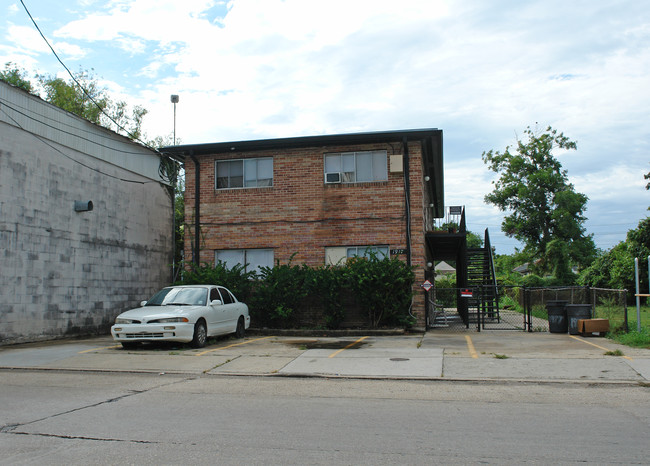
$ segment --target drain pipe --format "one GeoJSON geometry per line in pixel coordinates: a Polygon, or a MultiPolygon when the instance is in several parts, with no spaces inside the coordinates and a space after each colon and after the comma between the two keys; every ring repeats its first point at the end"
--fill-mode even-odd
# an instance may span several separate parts
{"type": "Polygon", "coordinates": [[[404,188],[405,194],[405,206],[406,228],[406,242],[407,264],[410,269],[412,264],[411,251],[411,221],[410,198],[410,169],[408,145],[407,137],[405,135],[402,142],[404,148],[403,155],[404,188]]]}
{"type": "Polygon", "coordinates": [[[195,223],[194,228],[195,230],[194,247],[192,251],[192,261],[196,267],[200,262],[199,252],[200,254],[200,164],[193,151],[190,151],[190,158],[193,160],[195,169],[195,223]]]}

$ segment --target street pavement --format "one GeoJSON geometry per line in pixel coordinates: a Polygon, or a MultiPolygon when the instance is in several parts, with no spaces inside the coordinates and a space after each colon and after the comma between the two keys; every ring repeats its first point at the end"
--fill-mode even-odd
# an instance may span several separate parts
{"type": "Polygon", "coordinates": [[[288,336],[248,333],[244,340],[230,337],[211,339],[205,348],[197,349],[178,344],[143,345],[139,348],[126,350],[112,340],[110,336],[23,344],[0,347],[0,370],[17,369],[182,374],[228,375],[278,377],[343,377],[354,378],[456,380],[502,382],[521,381],[525,382],[646,384],[650,382],[650,350],[626,347],[604,338],[514,331],[455,332],[432,330],[425,333],[387,335],[323,336],[288,336]]]}

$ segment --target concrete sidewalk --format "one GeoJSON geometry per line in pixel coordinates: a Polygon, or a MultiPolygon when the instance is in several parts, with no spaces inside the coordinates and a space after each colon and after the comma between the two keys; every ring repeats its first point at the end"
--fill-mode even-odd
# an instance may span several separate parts
{"type": "Polygon", "coordinates": [[[146,345],[134,350],[125,350],[107,337],[28,344],[0,348],[0,369],[25,369],[194,374],[256,376],[343,377],[485,381],[644,383],[650,381],[650,350],[625,347],[603,338],[586,338],[560,334],[517,332],[513,331],[461,332],[450,333],[431,331],[424,334],[389,336],[299,337],[251,335],[242,340],[227,338],[211,340],[205,349],[193,349],[183,345],[146,345]],[[623,356],[609,356],[608,351],[623,356]]]}

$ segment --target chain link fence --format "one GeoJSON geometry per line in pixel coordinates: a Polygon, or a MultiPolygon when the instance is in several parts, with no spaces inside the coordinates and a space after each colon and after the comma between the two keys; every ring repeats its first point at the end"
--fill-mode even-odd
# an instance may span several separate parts
{"type": "Polygon", "coordinates": [[[532,332],[549,332],[547,304],[552,301],[565,301],[569,304],[587,304],[591,306],[591,318],[609,319],[610,331],[625,332],[629,330],[627,301],[628,297],[627,290],[584,287],[542,287],[498,286],[498,302],[486,302],[480,297],[491,295],[480,288],[471,289],[472,298],[462,297],[462,289],[446,287],[433,289],[427,293],[427,327],[439,331],[449,331],[516,330],[532,332]],[[467,299],[468,311],[464,316],[458,311],[459,299],[467,299]]]}

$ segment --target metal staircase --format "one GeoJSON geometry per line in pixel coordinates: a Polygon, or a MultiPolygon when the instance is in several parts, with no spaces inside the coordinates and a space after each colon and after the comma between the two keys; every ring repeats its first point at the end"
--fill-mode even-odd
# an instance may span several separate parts
{"type": "Polygon", "coordinates": [[[468,320],[467,324],[478,324],[480,319],[483,324],[486,322],[500,322],[500,316],[498,302],[498,290],[491,247],[488,230],[486,228],[485,233],[484,247],[480,248],[467,248],[467,287],[473,291],[473,297],[468,299],[468,320]]]}

